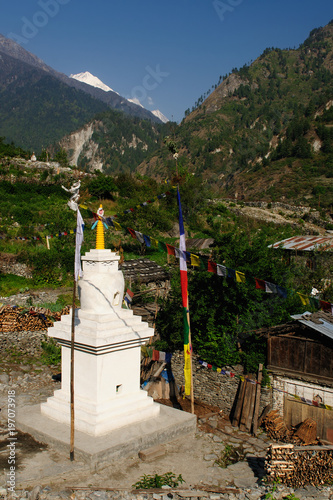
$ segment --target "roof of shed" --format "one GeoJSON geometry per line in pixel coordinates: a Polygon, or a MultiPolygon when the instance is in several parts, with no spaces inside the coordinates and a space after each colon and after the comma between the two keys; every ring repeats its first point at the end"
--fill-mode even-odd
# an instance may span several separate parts
{"type": "Polygon", "coordinates": [[[327,312],[319,311],[315,313],[306,312],[301,314],[292,315],[291,317],[304,325],[317,331],[329,338],[333,340],[333,315],[327,312]]]}
{"type": "Polygon", "coordinates": [[[280,241],[268,246],[271,248],[280,248],[288,250],[311,251],[317,250],[322,251],[333,251],[333,237],[324,236],[317,236],[306,235],[302,236],[296,236],[280,241]]]}
{"type": "Polygon", "coordinates": [[[164,281],[170,279],[169,273],[161,266],[159,266],[156,262],[145,259],[136,259],[124,261],[119,267],[123,273],[126,280],[138,281],[144,283],[164,281]]]}

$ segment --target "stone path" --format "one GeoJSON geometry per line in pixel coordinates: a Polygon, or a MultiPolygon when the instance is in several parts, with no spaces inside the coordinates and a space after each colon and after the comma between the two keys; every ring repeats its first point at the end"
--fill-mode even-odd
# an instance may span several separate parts
{"type": "MultiPolygon", "coordinates": [[[[28,498],[32,500],[55,500],[59,499],[80,500],[86,498],[93,500],[111,498],[117,500],[180,500],[186,498],[206,498],[210,500],[229,499],[241,499],[255,500],[267,498],[266,494],[272,494],[272,486],[264,483],[264,458],[270,442],[264,432],[255,438],[234,428],[220,416],[213,415],[199,420],[196,436],[185,436],[162,446],[161,456],[150,461],[142,461],[137,454],[109,464],[101,469],[91,471],[85,463],[77,461],[71,462],[68,455],[63,455],[48,447],[44,447],[35,442],[29,442],[23,447],[23,437],[19,435],[17,447],[16,492],[19,498],[28,498]],[[185,482],[176,489],[166,489],[158,491],[133,491],[132,485],[145,475],[164,474],[168,472],[181,474],[185,482]],[[221,469],[217,464],[227,446],[232,446],[237,449],[241,445],[245,453],[245,459],[221,469]]],[[[14,370],[9,368],[0,375],[0,498],[6,498],[7,465],[8,457],[8,415],[7,411],[8,391],[15,391],[15,401],[16,407],[35,404],[44,400],[60,387],[59,382],[51,381],[55,368],[17,365],[14,370]]],[[[301,490],[294,491],[279,484],[272,498],[282,499],[292,494],[297,498],[304,500],[333,499],[333,487],[314,488],[310,486],[301,490]]]]}

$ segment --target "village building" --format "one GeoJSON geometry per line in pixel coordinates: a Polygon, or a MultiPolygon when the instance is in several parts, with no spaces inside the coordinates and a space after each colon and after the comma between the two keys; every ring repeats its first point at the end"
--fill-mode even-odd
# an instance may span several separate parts
{"type": "Polygon", "coordinates": [[[272,378],[272,401],[273,409],[277,409],[283,418],[287,426],[296,426],[308,418],[312,418],[317,424],[317,435],[320,439],[333,443],[333,317],[330,313],[320,311],[312,314],[308,312],[292,316],[293,322],[269,329],[267,341],[267,366],[272,378]]]}

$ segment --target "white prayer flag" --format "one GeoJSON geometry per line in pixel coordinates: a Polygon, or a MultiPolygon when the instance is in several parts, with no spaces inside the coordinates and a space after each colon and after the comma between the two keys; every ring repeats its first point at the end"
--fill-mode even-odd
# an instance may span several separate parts
{"type": "Polygon", "coordinates": [[[84,221],[78,208],[77,213],[77,222],[76,235],[75,258],[75,266],[74,271],[75,281],[77,281],[78,277],[82,277],[83,273],[82,274],[81,261],[81,247],[83,240],[84,221]]]}

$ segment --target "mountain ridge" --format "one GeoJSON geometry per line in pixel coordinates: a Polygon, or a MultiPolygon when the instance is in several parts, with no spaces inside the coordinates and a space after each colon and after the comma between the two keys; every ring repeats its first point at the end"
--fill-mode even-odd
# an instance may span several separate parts
{"type": "MultiPolygon", "coordinates": [[[[324,193],[333,201],[333,191],[330,179],[333,175],[333,139],[332,135],[333,117],[331,110],[333,98],[333,22],[324,27],[312,30],[309,36],[298,49],[284,49],[268,48],[249,65],[232,70],[207,98],[201,96],[195,109],[185,117],[179,126],[174,129],[172,140],[178,151],[177,169],[184,174],[200,176],[213,187],[216,192],[227,197],[249,201],[257,199],[279,199],[279,197],[317,199],[316,191],[324,193]],[[299,181],[299,189],[294,185],[299,181]]],[[[138,167],[139,173],[159,178],[176,174],[176,163],[166,146],[138,167]]]]}

